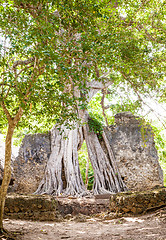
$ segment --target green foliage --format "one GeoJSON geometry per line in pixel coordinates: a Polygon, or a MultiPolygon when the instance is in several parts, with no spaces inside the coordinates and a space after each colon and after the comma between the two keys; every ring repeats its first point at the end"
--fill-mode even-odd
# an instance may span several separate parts
{"type": "Polygon", "coordinates": [[[166,144],[165,129],[164,130],[162,126],[162,128],[157,125],[158,126],[153,126],[154,137],[155,143],[155,147],[156,147],[158,151],[159,161],[161,166],[163,170],[164,178],[164,184],[166,187],[166,144]]]}
{"type": "Polygon", "coordinates": [[[140,124],[139,123],[141,136],[142,138],[142,142],[143,142],[142,144],[144,148],[146,147],[146,143],[151,136],[152,138],[154,134],[152,128],[151,130],[151,125],[149,121],[144,119],[143,117],[138,117],[140,118],[136,118],[139,120],[140,124]]]}
{"type": "Polygon", "coordinates": [[[96,134],[97,134],[99,139],[103,138],[102,137],[103,129],[104,125],[103,118],[101,115],[92,115],[90,112],[89,116],[88,123],[90,131],[91,133],[92,131],[96,134]]]}
{"type": "Polygon", "coordinates": [[[166,185],[166,161],[164,160],[165,161],[160,160],[160,164],[163,170],[164,184],[165,187],[166,185]]]}
{"type": "Polygon", "coordinates": [[[142,105],[140,101],[137,100],[133,101],[132,102],[131,98],[129,99],[124,99],[122,103],[122,100],[121,102],[117,101],[117,103],[111,104],[110,108],[108,109],[111,110],[113,114],[115,114],[121,112],[130,112],[134,114],[135,114],[140,110],[142,106],[140,105],[142,105]]]}
{"type": "MultiPolygon", "coordinates": [[[[86,145],[85,140],[81,148],[78,153],[78,157],[80,168],[81,174],[85,185],[86,181],[86,169],[87,163],[89,160],[88,159],[88,154],[86,145]]],[[[90,162],[89,162],[88,175],[88,182],[87,189],[90,190],[92,189],[93,185],[94,178],[94,174],[92,166],[90,162]]]]}
{"type": "MultiPolygon", "coordinates": [[[[86,86],[85,77],[87,72],[80,59],[84,58],[87,62],[90,61],[80,50],[81,44],[80,40],[76,40],[75,35],[75,31],[82,32],[89,27],[89,23],[88,18],[91,19],[91,24],[94,23],[94,17],[91,16],[94,10],[93,2],[89,1],[83,4],[82,8],[77,4],[71,2],[61,1],[62,2],[50,1],[47,3],[44,1],[22,1],[17,0],[13,1],[2,1],[2,5],[0,9],[0,29],[2,37],[0,65],[0,73],[2,81],[0,83],[1,96],[0,101],[4,103],[11,117],[15,117],[20,107],[24,110],[24,114],[18,127],[29,129],[33,131],[44,131],[40,128],[49,128],[55,123],[60,124],[64,123],[68,126],[73,120],[77,120],[76,107],[76,101],[81,108],[86,108],[85,98],[86,90],[86,86]],[[74,95],[74,90],[77,86],[84,94],[78,98],[74,95]],[[62,18],[57,17],[53,13],[57,8],[62,18]],[[71,19],[71,12],[79,18],[77,24],[73,16],[71,19]],[[72,39],[68,31],[69,27],[73,33],[72,39]],[[85,12],[90,14],[85,20],[85,12]],[[63,30],[63,33],[55,32],[63,30]]],[[[7,125],[7,120],[2,109],[0,109],[1,116],[0,125],[4,129],[7,125]]]]}
{"type": "MultiPolygon", "coordinates": [[[[150,1],[150,5],[140,2],[132,1],[125,3],[125,1],[99,1],[95,0],[91,1],[68,1],[64,0],[58,1],[31,1],[23,0],[5,1],[3,0],[0,9],[0,30],[4,40],[1,45],[1,51],[0,70],[3,81],[0,83],[3,90],[1,93],[1,100],[3,100],[12,117],[15,115],[19,107],[22,107],[27,118],[22,120],[22,125],[30,125],[29,119],[32,117],[36,121],[43,122],[46,128],[46,122],[56,122],[59,124],[70,122],[73,118],[77,120],[76,111],[76,105],[83,109],[87,109],[86,98],[88,94],[87,82],[93,79],[98,80],[97,67],[100,77],[105,71],[110,71],[110,83],[114,83],[116,87],[120,83],[125,84],[136,92],[140,91],[146,94],[153,90],[157,91],[160,95],[160,100],[164,99],[165,93],[165,79],[164,81],[165,57],[165,19],[164,21],[165,12],[162,1],[150,1]],[[12,66],[17,61],[23,61],[35,57],[35,64],[20,65],[14,70],[12,66]],[[75,96],[74,92],[77,87],[81,92],[81,96],[75,96]],[[29,88],[28,98],[24,99],[27,92],[29,88]],[[20,74],[17,77],[15,70],[20,74]],[[32,81],[32,76],[35,81],[32,81]]],[[[127,101],[123,105],[119,102],[116,106],[112,106],[112,110],[117,109],[117,111],[132,109],[131,105],[127,107],[127,101]]],[[[137,99],[134,105],[138,105],[137,99]]]]}
{"type": "MultiPolygon", "coordinates": [[[[113,114],[122,111],[130,111],[135,114],[143,105],[141,99],[152,96],[158,100],[164,102],[166,98],[165,87],[166,82],[165,75],[165,60],[166,56],[165,45],[165,9],[163,1],[151,1],[147,3],[138,1],[99,1],[95,0],[85,1],[68,1],[64,0],[56,1],[13,0],[15,1],[2,0],[0,10],[0,33],[2,37],[0,45],[0,73],[1,77],[0,86],[0,103],[4,103],[12,118],[16,115],[20,106],[24,111],[24,115],[17,127],[22,131],[33,132],[37,131],[42,132],[52,127],[54,123],[69,125],[73,120],[77,120],[77,105],[82,109],[87,109],[86,101],[88,94],[87,84],[92,80],[107,81],[103,76],[105,72],[109,72],[108,76],[111,86],[109,90],[110,94],[105,98],[112,105],[105,111],[110,125],[113,121],[113,114]],[[15,68],[17,61],[25,61],[32,58],[36,59],[28,64],[19,64],[15,68]],[[80,89],[80,96],[76,96],[75,89],[80,89]]],[[[91,129],[100,135],[102,131],[102,123],[96,114],[99,124],[92,116],[91,129]]],[[[0,127],[3,131],[7,125],[7,119],[1,107],[0,109],[0,127]]],[[[96,103],[92,113],[101,112],[100,102],[96,103]]],[[[96,99],[101,100],[101,95],[97,95],[96,99]]]]}
{"type": "MultiPolygon", "coordinates": [[[[105,109],[105,114],[106,114],[109,125],[114,124],[114,115],[120,112],[130,112],[134,114],[134,115],[138,115],[141,116],[141,112],[143,104],[142,101],[137,98],[129,87],[127,88],[125,84],[121,83],[120,87],[119,88],[119,84],[115,83],[110,86],[112,87],[108,89],[109,95],[108,93],[105,97],[105,106],[109,106],[105,109]]],[[[93,97],[88,106],[89,111],[92,112],[94,116],[98,118],[100,117],[97,117],[102,115],[102,108],[100,103],[101,101],[102,96],[101,92],[99,92],[93,97]]],[[[98,120],[101,121],[101,119],[98,120]]]]}

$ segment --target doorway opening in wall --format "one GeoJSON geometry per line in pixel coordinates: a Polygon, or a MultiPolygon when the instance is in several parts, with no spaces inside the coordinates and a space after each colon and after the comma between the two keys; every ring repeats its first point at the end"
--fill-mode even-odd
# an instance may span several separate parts
{"type": "Polygon", "coordinates": [[[87,190],[92,190],[94,178],[94,174],[92,166],[88,156],[88,153],[87,149],[86,142],[84,141],[81,148],[78,152],[78,157],[80,168],[81,173],[85,186],[87,190]]]}

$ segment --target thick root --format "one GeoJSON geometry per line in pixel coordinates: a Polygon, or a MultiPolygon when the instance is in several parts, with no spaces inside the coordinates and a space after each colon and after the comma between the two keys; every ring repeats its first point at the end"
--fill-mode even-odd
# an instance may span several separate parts
{"type": "Polygon", "coordinates": [[[19,235],[22,235],[22,233],[18,232],[19,233],[15,232],[10,232],[3,228],[4,229],[0,229],[0,239],[5,240],[19,240],[19,235]]]}
{"type": "Polygon", "coordinates": [[[80,171],[78,159],[78,150],[83,142],[83,134],[81,129],[76,124],[75,129],[70,130],[63,127],[59,133],[55,127],[52,131],[52,137],[56,138],[51,141],[52,145],[51,147],[52,151],[46,167],[44,177],[35,193],[36,194],[46,194],[60,196],[58,195],[62,195],[69,196],[67,195],[79,196],[85,192],[85,188],[80,171]]]}
{"type": "MultiPolygon", "coordinates": [[[[94,194],[100,194],[113,193],[126,191],[127,189],[121,177],[117,167],[116,165],[115,158],[112,151],[111,147],[109,144],[105,134],[103,132],[103,142],[105,146],[104,150],[103,147],[100,142],[97,136],[94,132],[90,132],[89,129],[88,125],[84,125],[84,135],[87,146],[89,158],[91,162],[94,172],[94,179],[93,190],[94,194]]],[[[87,114],[87,118],[88,120],[88,116],[87,114]]]]}

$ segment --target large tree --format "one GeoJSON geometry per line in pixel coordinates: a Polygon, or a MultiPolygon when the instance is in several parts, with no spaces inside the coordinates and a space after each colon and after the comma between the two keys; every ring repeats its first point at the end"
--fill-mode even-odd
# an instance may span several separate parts
{"type": "MultiPolygon", "coordinates": [[[[1,73],[2,78],[1,87],[1,111],[5,114],[8,122],[9,130],[6,140],[5,173],[1,190],[1,220],[4,206],[4,198],[6,194],[10,176],[11,141],[13,132],[23,113],[29,117],[33,113],[41,117],[42,111],[56,118],[56,125],[52,131],[52,152],[46,168],[45,175],[36,193],[84,195],[86,191],[80,173],[77,153],[84,139],[87,144],[89,156],[94,170],[94,193],[114,192],[121,191],[126,189],[115,163],[113,154],[103,131],[103,140],[108,153],[105,153],[95,132],[90,134],[88,125],[83,124],[88,121],[87,105],[90,99],[99,91],[113,84],[118,85],[124,82],[133,89],[141,100],[141,93],[158,93],[163,98],[165,46],[165,10],[163,1],[99,1],[95,0],[87,1],[83,0],[75,1],[37,1],[16,0],[12,1],[2,1],[1,14],[1,33],[9,44],[3,46],[1,73]],[[63,167],[65,171],[66,186],[63,185],[62,176],[63,167]],[[79,118],[80,122],[73,120],[79,118]]],[[[2,230],[2,220],[0,226],[2,230]]]]}
{"type": "MultiPolygon", "coordinates": [[[[69,68],[67,72],[71,82],[69,85],[73,92],[74,96],[78,99],[82,97],[86,99],[87,103],[98,91],[103,90],[112,84],[115,86],[125,83],[136,94],[138,101],[142,101],[142,94],[149,97],[155,96],[159,99],[163,99],[165,92],[164,88],[165,80],[164,81],[165,67],[164,59],[165,53],[164,30],[165,24],[164,15],[165,17],[164,3],[161,1],[140,2],[136,1],[113,1],[109,2],[105,1],[94,1],[88,2],[83,1],[68,3],[64,1],[61,5],[57,5],[57,16],[61,21],[62,40],[64,49],[70,52],[68,60],[69,68]],[[88,17],[91,16],[88,27],[84,24],[77,24],[80,19],[81,15],[83,21],[88,21],[88,17]],[[74,86],[76,77],[80,78],[80,87],[74,86]],[[86,10],[93,6],[93,13],[92,15],[86,10]],[[72,75],[73,64],[78,75],[72,75]],[[75,44],[74,48],[68,48],[72,42],[75,44]]],[[[86,141],[88,152],[94,171],[94,179],[93,192],[97,194],[109,192],[115,192],[127,190],[123,182],[116,166],[113,153],[104,132],[102,137],[107,153],[105,153],[95,132],[90,133],[88,125],[78,126],[78,124],[73,122],[75,129],[68,129],[62,124],[59,131],[55,126],[52,131],[52,152],[45,171],[45,175],[36,192],[41,194],[45,193],[58,195],[62,193],[68,195],[82,195],[86,193],[81,177],[79,169],[78,156],[78,151],[84,138],[86,141]],[[64,165],[66,185],[64,185],[61,177],[64,165]]],[[[77,112],[83,123],[88,122],[89,117],[86,109],[86,105],[78,103],[77,106],[77,112]]]]}

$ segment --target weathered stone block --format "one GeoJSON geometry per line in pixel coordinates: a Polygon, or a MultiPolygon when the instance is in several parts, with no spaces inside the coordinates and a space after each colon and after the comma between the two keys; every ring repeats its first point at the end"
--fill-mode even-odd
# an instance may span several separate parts
{"type": "Polygon", "coordinates": [[[24,193],[31,193],[35,192],[44,174],[45,167],[46,165],[51,152],[50,133],[46,134],[42,134],[26,135],[19,150],[19,152],[18,156],[14,162],[14,171],[15,181],[14,190],[15,192],[24,193]]]}
{"type": "Polygon", "coordinates": [[[144,192],[145,191],[139,192],[116,193],[114,197],[111,196],[110,199],[110,210],[114,212],[121,213],[125,213],[138,214],[143,213],[151,209],[160,208],[158,207],[166,206],[166,188],[161,188],[157,189],[151,190],[144,192]],[[119,200],[122,199],[122,196],[124,200],[123,201],[119,200]]]}
{"type": "Polygon", "coordinates": [[[151,189],[156,186],[163,186],[163,173],[158,160],[157,149],[156,151],[152,130],[150,126],[142,126],[141,121],[130,113],[126,112],[115,115],[115,125],[111,125],[110,127],[105,129],[106,134],[109,140],[109,142],[113,150],[118,167],[121,174],[122,178],[126,184],[129,190],[139,191],[149,189],[151,189]]]}

